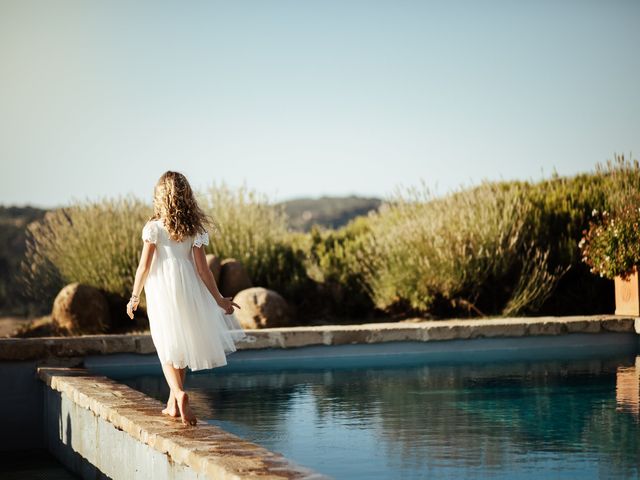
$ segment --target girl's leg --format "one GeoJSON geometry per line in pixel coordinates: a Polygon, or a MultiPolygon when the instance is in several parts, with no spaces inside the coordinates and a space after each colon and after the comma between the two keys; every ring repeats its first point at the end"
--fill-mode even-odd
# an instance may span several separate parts
{"type": "Polygon", "coordinates": [[[184,390],[183,385],[185,374],[184,369],[177,369],[170,364],[162,364],[162,368],[169,386],[174,397],[182,418],[183,423],[196,424],[196,417],[192,413],[188,401],[188,396],[184,390]]]}
{"type": "MultiPolygon", "coordinates": [[[[166,408],[162,410],[162,413],[169,415],[173,417],[176,417],[180,415],[177,403],[176,398],[172,389],[170,389],[169,399],[168,399],[166,408]]],[[[177,369],[179,373],[183,387],[184,387],[184,382],[186,374],[186,367],[181,369],[177,369]]]]}

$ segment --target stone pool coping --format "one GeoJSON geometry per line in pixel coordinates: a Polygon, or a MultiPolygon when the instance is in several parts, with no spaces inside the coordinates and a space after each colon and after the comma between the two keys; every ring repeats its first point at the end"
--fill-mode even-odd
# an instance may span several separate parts
{"type": "Polygon", "coordinates": [[[216,426],[200,422],[195,426],[184,426],[179,420],[161,414],[162,403],[130,387],[103,376],[94,375],[82,368],[64,368],[38,367],[37,376],[51,389],[65,395],[76,405],[89,411],[156,451],[167,455],[171,462],[184,465],[203,478],[220,479],[303,480],[322,480],[328,477],[296,464],[279,453],[275,453],[227,432],[216,426]]]}
{"type": "MultiPolygon", "coordinates": [[[[595,316],[535,317],[480,319],[426,320],[418,318],[392,323],[371,323],[344,325],[312,326],[246,330],[249,340],[238,343],[238,350],[276,348],[292,348],[315,345],[370,344],[397,341],[438,341],[481,338],[538,336],[543,335],[560,335],[572,333],[627,332],[640,333],[640,318],[626,316],[599,315],[595,316]]],[[[125,353],[151,354],[156,352],[150,334],[88,335],[70,337],[0,338],[0,361],[68,359],[69,365],[74,365],[74,359],[90,355],[125,353]]]]}

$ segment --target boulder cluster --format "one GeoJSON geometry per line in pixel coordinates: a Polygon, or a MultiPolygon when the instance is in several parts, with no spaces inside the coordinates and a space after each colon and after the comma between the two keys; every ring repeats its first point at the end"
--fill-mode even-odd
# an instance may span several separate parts
{"type": "MultiPolygon", "coordinates": [[[[241,307],[234,310],[234,314],[244,329],[251,329],[290,326],[293,318],[293,309],[279,293],[263,287],[254,286],[245,268],[239,260],[232,258],[221,259],[215,255],[207,254],[207,262],[220,292],[225,297],[230,298],[241,307]]],[[[64,287],[55,298],[52,311],[52,321],[57,329],[73,334],[98,334],[112,331],[119,326],[131,325],[131,321],[126,315],[126,300],[117,298],[94,287],[78,283],[73,283],[64,287]]],[[[138,320],[135,326],[141,326],[138,320]]]]}

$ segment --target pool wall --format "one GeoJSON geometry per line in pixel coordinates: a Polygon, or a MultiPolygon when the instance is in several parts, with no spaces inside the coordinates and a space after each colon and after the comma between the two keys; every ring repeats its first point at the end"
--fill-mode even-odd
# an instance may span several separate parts
{"type": "MultiPolygon", "coordinates": [[[[549,354],[575,356],[621,351],[640,351],[640,319],[617,316],[510,318],[474,320],[416,321],[394,323],[248,330],[249,340],[239,345],[239,351],[229,357],[229,365],[221,368],[232,370],[253,370],[261,368],[286,368],[295,365],[301,368],[328,367],[387,364],[420,361],[489,361],[497,359],[532,358],[549,354]]],[[[80,426],[89,423],[86,405],[73,407],[60,391],[43,382],[37,371],[38,367],[66,367],[87,368],[82,377],[98,377],[114,368],[123,374],[133,365],[136,372],[143,368],[158,371],[159,365],[150,335],[90,335],[60,338],[0,339],[0,379],[7,388],[0,400],[0,418],[5,434],[0,437],[0,451],[47,447],[63,460],[64,454],[57,448],[52,436],[55,418],[59,420],[57,434],[65,439],[64,419],[72,410],[77,409],[78,428],[70,431],[85,432],[80,426]]],[[[92,420],[96,430],[106,431],[103,422],[111,422],[109,416],[92,420]]],[[[119,383],[113,382],[103,388],[114,390],[119,383]]],[[[82,471],[89,473],[91,467],[85,466],[82,471]]],[[[142,448],[134,435],[136,448],[142,448]]],[[[64,448],[74,448],[74,441],[64,448]]],[[[152,416],[157,417],[157,404],[152,416]]],[[[154,455],[152,451],[149,455],[150,463],[154,455]]],[[[60,380],[60,385],[71,380],[60,380]]],[[[92,474],[84,478],[97,478],[92,474]]]]}

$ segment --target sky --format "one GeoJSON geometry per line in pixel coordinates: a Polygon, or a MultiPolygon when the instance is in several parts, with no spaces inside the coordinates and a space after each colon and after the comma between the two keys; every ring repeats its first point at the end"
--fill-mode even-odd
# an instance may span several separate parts
{"type": "Polygon", "coordinates": [[[223,183],[234,188],[243,185],[267,195],[273,201],[328,195],[388,196],[397,188],[424,183],[438,193],[487,180],[532,179],[589,171],[619,152],[638,158],[640,143],[640,0],[489,0],[477,1],[329,0],[137,1],[0,0],[0,204],[51,208],[72,202],[131,194],[151,202],[153,186],[164,170],[184,172],[196,190],[223,183]]]}

